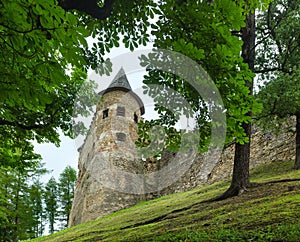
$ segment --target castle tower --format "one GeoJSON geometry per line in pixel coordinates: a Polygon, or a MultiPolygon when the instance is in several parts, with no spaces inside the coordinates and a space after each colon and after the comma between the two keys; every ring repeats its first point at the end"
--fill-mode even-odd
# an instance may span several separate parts
{"type": "MultiPolygon", "coordinates": [[[[140,200],[142,196],[128,193],[124,193],[103,184],[105,177],[101,177],[101,172],[108,167],[116,167],[127,172],[134,173],[139,173],[141,164],[135,144],[138,137],[138,128],[137,124],[144,112],[144,106],[142,100],[133,92],[122,67],[117,75],[112,81],[108,88],[99,93],[100,101],[96,108],[96,111],[88,134],[83,144],[79,150],[79,161],[78,165],[79,171],[74,200],[71,211],[69,221],[69,226],[73,226],[82,223],[101,217],[134,204],[140,200]],[[95,157],[102,157],[97,159],[95,157]]],[[[122,186],[126,183],[131,183],[126,179],[116,181],[122,186]]],[[[109,176],[109,179],[114,179],[116,175],[112,172],[109,176]]]]}

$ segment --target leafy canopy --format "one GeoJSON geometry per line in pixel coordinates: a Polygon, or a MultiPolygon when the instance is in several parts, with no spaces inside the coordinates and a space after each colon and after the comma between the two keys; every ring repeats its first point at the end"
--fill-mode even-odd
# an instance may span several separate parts
{"type": "Polygon", "coordinates": [[[300,76],[300,44],[299,40],[300,24],[300,0],[295,0],[291,1],[287,0],[274,0],[270,5],[267,11],[258,16],[258,37],[257,60],[256,65],[259,79],[262,83],[257,98],[263,105],[262,111],[258,116],[258,123],[267,129],[278,129],[280,124],[286,121],[287,117],[295,115],[300,112],[300,84],[299,80],[300,76]]]}
{"type": "MultiPolygon", "coordinates": [[[[253,112],[257,112],[260,107],[255,101],[250,93],[249,88],[245,85],[246,81],[251,81],[254,76],[241,56],[241,51],[243,42],[240,37],[240,31],[245,25],[245,18],[247,14],[268,1],[235,1],[227,0],[205,1],[181,1],[174,0],[170,1],[160,1],[160,8],[161,11],[157,22],[151,25],[153,29],[152,33],[155,37],[154,46],[158,48],[172,50],[180,53],[190,58],[198,63],[210,76],[219,90],[224,103],[227,120],[227,142],[234,139],[239,143],[243,143],[248,141],[241,124],[251,122],[251,117],[246,113],[253,112]]],[[[200,147],[206,147],[209,141],[211,122],[211,115],[208,102],[201,97],[186,81],[177,76],[164,72],[153,69],[150,64],[144,63],[149,70],[149,74],[145,79],[144,84],[151,85],[166,86],[174,89],[182,94],[192,108],[197,121],[198,126],[200,133],[200,147]]],[[[145,124],[146,127],[150,127],[154,124],[158,124],[168,127],[177,122],[176,115],[168,110],[161,106],[157,105],[156,108],[160,116],[160,120],[156,121],[152,120],[149,124],[145,124]]],[[[153,89],[145,87],[146,92],[151,96],[157,99],[161,99],[165,98],[159,88],[153,89]]],[[[143,137],[138,141],[142,144],[143,138],[147,141],[148,137],[143,137]]],[[[180,108],[184,113],[184,106],[178,103],[180,108]]],[[[169,130],[169,134],[174,135],[173,130],[169,130]]],[[[198,81],[202,82],[201,77],[198,81]]]]}
{"type": "Polygon", "coordinates": [[[0,134],[3,145],[0,150],[0,164],[14,166],[21,162],[15,156],[25,152],[28,156],[33,155],[32,148],[29,141],[34,140],[41,142],[52,142],[59,145],[59,129],[65,134],[71,136],[70,129],[72,125],[72,109],[76,95],[81,86],[86,78],[86,70],[91,67],[101,73],[110,71],[110,66],[100,65],[105,61],[102,56],[113,47],[119,45],[120,36],[124,35],[123,42],[131,49],[139,44],[145,44],[150,37],[146,32],[148,24],[148,16],[152,16],[155,4],[151,1],[146,0],[122,1],[114,1],[111,14],[102,20],[98,20],[83,12],[73,10],[65,11],[55,0],[8,0],[0,2],[0,12],[1,16],[0,25],[0,72],[1,76],[0,85],[0,134]],[[88,47],[86,39],[89,35],[97,38],[97,42],[92,48],[88,47]],[[81,69],[81,75],[69,75],[73,68],[81,69]]]}

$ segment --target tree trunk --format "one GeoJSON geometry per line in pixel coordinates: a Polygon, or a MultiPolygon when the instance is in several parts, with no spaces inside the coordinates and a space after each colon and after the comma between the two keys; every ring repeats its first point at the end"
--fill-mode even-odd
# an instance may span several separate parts
{"type": "MultiPolygon", "coordinates": [[[[245,191],[249,183],[249,171],[250,153],[251,131],[251,123],[243,123],[242,126],[246,135],[249,139],[249,143],[242,144],[236,143],[235,148],[234,164],[232,180],[230,189],[235,190],[235,195],[238,195],[245,191]]],[[[246,18],[246,26],[242,30],[242,38],[243,42],[242,51],[242,55],[244,62],[248,64],[249,68],[254,72],[255,50],[255,13],[250,13],[246,18]]],[[[253,80],[251,81],[246,80],[246,84],[249,89],[251,95],[253,95],[253,80]]],[[[251,112],[246,115],[252,116],[251,112]]]]}
{"type": "MultiPolygon", "coordinates": [[[[235,146],[234,165],[232,178],[231,185],[227,191],[223,194],[211,200],[212,201],[217,201],[225,199],[231,197],[239,195],[244,192],[249,184],[249,173],[250,151],[251,127],[251,123],[243,123],[242,126],[246,135],[249,139],[249,143],[242,144],[236,143],[235,146]]],[[[249,13],[246,18],[246,26],[242,30],[242,38],[243,42],[242,51],[242,55],[244,62],[248,64],[250,70],[254,71],[255,49],[255,13],[249,13]]],[[[246,80],[246,84],[249,89],[251,96],[253,93],[253,80],[251,81],[246,80]]],[[[246,115],[252,116],[251,112],[246,115]]]]}
{"type": "Polygon", "coordinates": [[[14,236],[13,240],[14,242],[18,242],[19,240],[19,230],[18,232],[19,224],[19,202],[21,186],[21,181],[20,176],[21,175],[17,174],[18,176],[17,187],[15,201],[15,210],[16,214],[14,218],[14,223],[15,227],[14,232],[14,236]]]}
{"type": "Polygon", "coordinates": [[[294,168],[296,169],[300,169],[300,113],[299,111],[296,115],[296,155],[294,168]]]}

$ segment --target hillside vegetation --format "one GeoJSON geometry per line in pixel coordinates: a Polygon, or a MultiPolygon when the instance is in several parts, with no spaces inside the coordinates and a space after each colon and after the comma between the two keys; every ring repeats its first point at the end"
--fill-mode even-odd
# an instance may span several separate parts
{"type": "Polygon", "coordinates": [[[55,242],[72,241],[183,241],[187,242],[196,241],[300,241],[300,170],[292,170],[293,162],[274,162],[260,166],[251,171],[251,180],[253,187],[240,196],[214,203],[200,203],[225,191],[229,184],[228,180],[205,186],[186,192],[169,195],[150,201],[142,202],[133,207],[117,212],[105,217],[61,231],[55,234],[33,240],[34,241],[51,241],[55,242]]]}

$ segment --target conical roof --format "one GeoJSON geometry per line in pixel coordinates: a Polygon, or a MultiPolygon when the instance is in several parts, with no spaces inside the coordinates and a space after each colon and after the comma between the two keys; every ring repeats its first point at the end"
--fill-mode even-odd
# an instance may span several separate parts
{"type": "Polygon", "coordinates": [[[132,90],[127,78],[127,77],[123,68],[122,66],[121,68],[109,86],[108,89],[113,88],[124,88],[130,90],[132,90]]]}
{"type": "Polygon", "coordinates": [[[99,93],[100,96],[104,95],[106,93],[117,90],[121,90],[127,92],[129,92],[130,95],[133,96],[138,103],[140,107],[141,114],[142,116],[145,112],[144,105],[141,99],[138,95],[133,92],[126,75],[124,70],[122,66],[121,68],[110,84],[107,89],[104,90],[99,93]]]}

